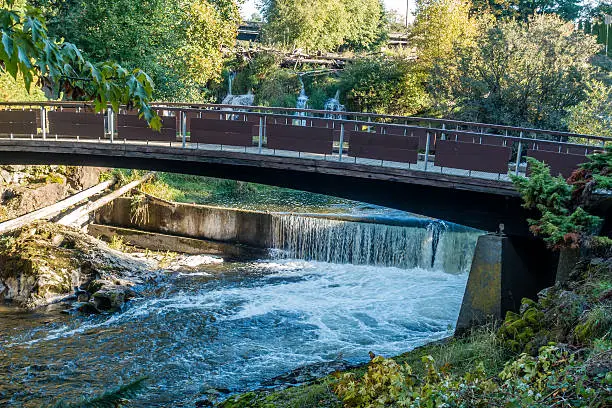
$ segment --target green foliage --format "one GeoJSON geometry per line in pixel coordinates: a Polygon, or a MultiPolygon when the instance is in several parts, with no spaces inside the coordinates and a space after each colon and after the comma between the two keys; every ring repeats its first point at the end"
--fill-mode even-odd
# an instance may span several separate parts
{"type": "Polygon", "coordinates": [[[456,50],[458,57],[435,64],[429,90],[436,104],[434,108],[443,115],[462,120],[562,130],[567,129],[566,116],[569,109],[584,100],[587,87],[587,80],[595,71],[589,60],[600,50],[594,38],[579,31],[572,24],[554,15],[542,15],[531,18],[527,24],[514,20],[505,20],[494,22],[484,19],[473,44],[468,43],[456,50]]]}
{"type": "Polygon", "coordinates": [[[265,0],[263,4],[263,11],[267,22],[264,27],[264,35],[268,42],[274,43],[290,48],[303,48],[310,50],[333,51],[343,47],[360,50],[368,50],[373,49],[379,45],[384,36],[385,18],[383,4],[378,0],[271,0],[265,0]]]}
{"type": "Polygon", "coordinates": [[[541,347],[538,357],[533,357],[524,353],[514,361],[509,362],[499,376],[503,382],[501,388],[507,399],[508,405],[512,407],[531,406],[552,406],[559,402],[563,402],[565,406],[576,407],[603,406],[604,401],[595,389],[585,384],[584,375],[577,366],[574,356],[567,351],[555,346],[541,347]]]}
{"type": "Polygon", "coordinates": [[[344,101],[349,111],[366,112],[401,115],[413,115],[425,109],[431,103],[423,85],[426,75],[414,62],[399,58],[364,58],[352,63],[339,76],[339,87],[344,96],[344,101]]]}
{"type": "Polygon", "coordinates": [[[548,165],[528,157],[528,163],[531,173],[529,178],[511,175],[512,181],[523,198],[525,208],[538,210],[542,215],[540,219],[529,219],[530,229],[535,235],[540,236],[552,247],[578,247],[586,237],[594,235],[601,224],[602,219],[590,214],[580,207],[571,210],[572,188],[562,177],[552,177],[548,165]]]}
{"type": "Polygon", "coordinates": [[[130,400],[138,396],[143,390],[148,379],[148,377],[143,377],[122,386],[115,390],[107,392],[97,397],[79,402],[70,404],[61,401],[54,405],[53,408],[118,408],[123,407],[129,404],[130,400]]]}
{"type": "Polygon", "coordinates": [[[612,335],[612,304],[597,304],[597,305],[586,313],[586,316],[582,319],[583,321],[574,328],[574,339],[581,344],[587,344],[592,343],[595,339],[606,338],[610,338],[612,335]]]}
{"type": "Polygon", "coordinates": [[[600,81],[590,81],[586,93],[586,99],[570,109],[568,119],[568,126],[569,130],[576,133],[597,135],[602,136],[612,136],[612,88],[600,81]]]}
{"type": "Polygon", "coordinates": [[[277,70],[267,77],[265,81],[262,81],[259,87],[259,91],[256,97],[256,104],[260,104],[264,106],[291,107],[296,107],[297,97],[301,88],[298,77],[295,73],[285,70],[277,70]]]}
{"type": "Polygon", "coordinates": [[[424,356],[421,360],[427,374],[421,378],[414,376],[411,367],[406,364],[402,366],[392,360],[377,356],[369,363],[367,373],[359,380],[352,372],[341,376],[335,388],[336,393],[341,397],[346,407],[423,407],[456,406],[477,407],[486,404],[486,395],[495,388],[495,383],[486,378],[482,365],[477,365],[473,371],[466,373],[462,378],[436,369],[434,359],[430,356],[424,356]]]}
{"type": "Polygon", "coordinates": [[[583,7],[580,1],[576,0],[473,0],[473,4],[474,10],[479,12],[488,11],[500,18],[509,17],[525,21],[535,14],[556,14],[566,20],[572,21],[579,17],[583,7]]]}
{"type": "Polygon", "coordinates": [[[550,246],[557,247],[564,246],[574,248],[578,248],[585,237],[595,235],[602,222],[601,218],[590,214],[579,206],[575,211],[570,214],[556,214],[551,211],[544,211],[542,217],[538,220],[529,220],[531,226],[531,230],[536,235],[545,237],[544,239],[550,246]]]}
{"type": "Polygon", "coordinates": [[[19,73],[17,79],[13,78],[10,74],[4,72],[0,74],[0,101],[12,102],[17,101],[44,101],[46,98],[43,91],[39,88],[31,89],[29,93],[24,86],[23,79],[19,73]]]}
{"type": "Polygon", "coordinates": [[[449,371],[456,375],[462,376],[482,361],[486,376],[496,375],[503,367],[509,356],[498,335],[497,327],[493,322],[483,326],[473,328],[463,336],[450,338],[445,341],[426,345],[394,358],[400,365],[406,363],[411,366],[415,375],[420,376],[424,375],[425,371],[420,363],[422,358],[429,355],[433,357],[437,365],[437,370],[449,371]]]}
{"type": "Polygon", "coordinates": [[[335,389],[347,408],[376,407],[485,407],[492,406],[517,407],[543,407],[561,405],[569,407],[603,407],[610,400],[606,396],[607,387],[605,379],[590,380],[585,376],[583,367],[573,354],[556,346],[547,346],[540,349],[536,358],[524,353],[515,360],[509,361],[498,376],[499,383],[486,376],[481,364],[477,364],[472,371],[460,376],[437,370],[432,356],[425,356],[422,360],[426,373],[423,377],[414,376],[410,365],[400,365],[392,360],[376,357],[369,363],[367,373],[360,379],[351,373],[341,375],[335,389]]]}
{"type": "Polygon", "coordinates": [[[539,208],[548,209],[557,213],[567,213],[567,207],[571,199],[571,186],[569,186],[563,177],[559,176],[555,177],[551,176],[549,166],[532,158],[527,159],[531,175],[527,178],[516,176],[511,176],[512,181],[524,200],[524,207],[530,209],[539,208]]]}
{"type": "Polygon", "coordinates": [[[31,6],[17,7],[14,0],[8,0],[2,4],[6,6],[0,10],[0,28],[2,32],[2,43],[0,47],[0,61],[5,71],[14,79],[21,78],[27,91],[30,92],[32,84],[37,77],[40,85],[48,91],[58,96],[61,89],[68,98],[79,100],[93,100],[97,111],[103,111],[110,102],[117,109],[119,104],[134,105],[140,113],[155,129],[161,126],[160,120],[148,104],[153,92],[153,83],[145,72],[136,68],[130,71],[116,63],[105,61],[93,63],[83,58],[80,51],[74,44],[57,41],[48,35],[46,24],[40,9],[31,6]]]}
{"type": "Polygon", "coordinates": [[[209,81],[218,80],[222,70],[223,57],[222,48],[233,46],[237,33],[237,27],[240,19],[236,2],[229,0],[182,0],[178,1],[164,0],[119,0],[111,2],[100,0],[79,1],[75,0],[35,0],[37,4],[42,7],[49,21],[49,31],[56,36],[70,39],[94,61],[116,60],[130,69],[140,67],[146,70],[158,85],[154,98],[187,101],[203,101],[207,96],[205,88],[209,81]]]}
{"type": "Polygon", "coordinates": [[[429,70],[437,64],[446,65],[456,58],[456,54],[460,49],[472,45],[479,31],[479,21],[471,16],[470,9],[471,3],[467,0],[425,0],[417,2],[417,14],[411,34],[412,40],[417,49],[419,63],[429,70]]]}
{"type": "Polygon", "coordinates": [[[520,353],[524,351],[530,354],[536,353],[540,345],[537,343],[536,334],[539,334],[544,325],[544,314],[540,305],[528,299],[523,299],[522,304],[524,309],[522,313],[518,314],[513,312],[508,312],[504,321],[497,334],[505,346],[514,353],[520,353]]]}

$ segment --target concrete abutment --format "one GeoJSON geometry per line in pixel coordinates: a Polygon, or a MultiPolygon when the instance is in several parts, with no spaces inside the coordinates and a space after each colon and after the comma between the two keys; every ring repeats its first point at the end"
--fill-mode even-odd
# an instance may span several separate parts
{"type": "Polygon", "coordinates": [[[536,299],[538,291],[554,284],[557,261],[557,256],[545,246],[544,241],[531,237],[522,237],[502,236],[489,234],[479,237],[474,256],[457,324],[456,331],[460,333],[476,325],[484,324],[489,321],[503,319],[507,311],[519,311],[522,298],[536,299]]]}

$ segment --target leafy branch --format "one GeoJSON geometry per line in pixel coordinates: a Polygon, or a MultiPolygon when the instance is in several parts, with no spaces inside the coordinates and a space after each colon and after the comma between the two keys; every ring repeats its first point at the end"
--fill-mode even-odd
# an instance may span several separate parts
{"type": "Polygon", "coordinates": [[[592,182],[600,188],[605,188],[612,184],[610,178],[606,176],[610,170],[610,163],[612,159],[612,151],[590,155],[587,163],[570,178],[571,184],[561,177],[551,177],[549,166],[532,158],[527,159],[531,174],[529,178],[511,175],[511,179],[523,199],[525,208],[538,210],[541,214],[540,219],[528,219],[530,229],[534,235],[543,237],[549,246],[556,248],[567,247],[576,248],[596,234],[601,225],[603,220],[599,217],[590,214],[572,198],[577,196],[576,191],[583,188],[587,183],[592,182]]]}
{"type": "Polygon", "coordinates": [[[47,28],[41,10],[35,7],[27,6],[22,10],[15,9],[15,0],[7,0],[5,8],[0,9],[0,66],[15,79],[21,74],[28,93],[36,77],[39,85],[48,92],[56,95],[63,91],[65,96],[74,100],[92,100],[97,113],[105,110],[109,104],[117,111],[122,104],[137,109],[140,117],[145,119],[152,128],[159,130],[161,126],[161,120],[149,104],[154,88],[153,80],[141,69],[128,70],[115,62],[92,63],[86,60],[76,46],[68,42],[58,41],[48,36],[47,28]]]}

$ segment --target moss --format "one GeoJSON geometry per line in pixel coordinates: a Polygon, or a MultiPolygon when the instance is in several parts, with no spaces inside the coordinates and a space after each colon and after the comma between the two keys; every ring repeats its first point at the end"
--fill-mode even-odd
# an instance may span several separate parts
{"type": "Polygon", "coordinates": [[[612,335],[612,305],[603,304],[599,304],[586,313],[580,324],[576,325],[573,331],[574,340],[581,344],[591,344],[596,340],[594,339],[603,338],[612,335]]]}
{"type": "Polygon", "coordinates": [[[505,347],[515,353],[526,352],[530,354],[535,354],[541,345],[540,342],[549,338],[546,332],[542,333],[543,324],[545,320],[545,315],[542,310],[542,306],[530,299],[523,299],[521,309],[523,311],[519,314],[512,312],[508,312],[504,321],[498,332],[498,335],[505,347]]]}
{"type": "Polygon", "coordinates": [[[331,388],[335,380],[329,377],[312,384],[288,388],[283,390],[275,391],[249,392],[238,396],[232,397],[217,406],[224,408],[313,408],[318,407],[339,408],[343,407],[331,388]]]}

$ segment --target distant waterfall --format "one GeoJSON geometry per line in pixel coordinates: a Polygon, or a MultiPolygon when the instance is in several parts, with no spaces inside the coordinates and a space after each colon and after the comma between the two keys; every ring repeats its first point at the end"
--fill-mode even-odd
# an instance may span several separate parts
{"type": "Polygon", "coordinates": [[[273,219],[272,244],[274,255],[281,258],[295,258],[333,263],[342,263],[361,264],[407,268],[439,269],[451,273],[459,273],[469,271],[479,232],[440,222],[434,221],[425,226],[400,226],[339,220],[287,214],[274,214],[273,219]]]}

